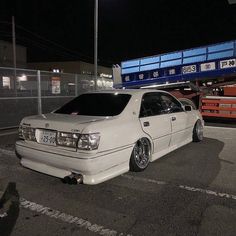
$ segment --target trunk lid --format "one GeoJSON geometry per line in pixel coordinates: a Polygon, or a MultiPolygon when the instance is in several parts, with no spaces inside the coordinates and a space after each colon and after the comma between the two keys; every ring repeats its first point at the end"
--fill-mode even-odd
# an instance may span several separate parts
{"type": "Polygon", "coordinates": [[[54,130],[68,132],[82,133],[83,129],[89,124],[91,124],[91,122],[98,122],[107,119],[106,117],[85,116],[73,115],[59,114],[51,113],[47,113],[49,114],[45,114],[27,117],[22,120],[21,124],[35,128],[54,130]]]}

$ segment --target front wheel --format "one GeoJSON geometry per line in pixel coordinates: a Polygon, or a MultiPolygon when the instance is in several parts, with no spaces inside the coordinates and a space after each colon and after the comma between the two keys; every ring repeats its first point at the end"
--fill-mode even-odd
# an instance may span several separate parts
{"type": "Polygon", "coordinates": [[[197,120],[197,122],[195,124],[193,131],[193,142],[199,142],[203,140],[203,127],[202,122],[201,120],[197,120]]]}
{"type": "Polygon", "coordinates": [[[150,161],[151,155],[151,146],[149,140],[146,138],[140,138],[136,143],[132,152],[130,160],[130,170],[133,171],[138,172],[142,171],[147,168],[148,165],[150,161]]]}

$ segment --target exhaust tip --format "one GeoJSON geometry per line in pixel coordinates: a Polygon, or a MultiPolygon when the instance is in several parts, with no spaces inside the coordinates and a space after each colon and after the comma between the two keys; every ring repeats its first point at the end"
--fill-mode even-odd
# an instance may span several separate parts
{"type": "Polygon", "coordinates": [[[71,175],[65,176],[62,180],[63,183],[73,185],[79,184],[83,182],[83,176],[80,174],[74,174],[72,173],[71,175]]]}
{"type": "Polygon", "coordinates": [[[65,184],[69,184],[71,180],[72,179],[68,176],[65,176],[62,180],[63,183],[65,184]]]}
{"type": "Polygon", "coordinates": [[[71,180],[70,184],[75,185],[78,183],[76,178],[74,176],[71,180]]]}
{"type": "Polygon", "coordinates": [[[80,174],[74,174],[73,178],[71,179],[71,183],[74,184],[79,184],[83,182],[83,176],[80,174]]]}

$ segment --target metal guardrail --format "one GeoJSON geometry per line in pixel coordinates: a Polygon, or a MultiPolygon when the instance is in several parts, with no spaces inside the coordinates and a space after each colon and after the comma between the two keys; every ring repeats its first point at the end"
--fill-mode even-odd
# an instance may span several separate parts
{"type": "MultiPolygon", "coordinates": [[[[0,68],[0,128],[11,127],[17,126],[22,118],[26,116],[50,112],[80,94],[85,92],[95,90],[95,77],[88,75],[73,74],[61,73],[55,73],[51,72],[21,69],[16,69],[16,78],[14,75],[14,68],[0,68]]],[[[97,89],[104,89],[111,88],[113,83],[107,79],[99,78],[97,89]]]]}

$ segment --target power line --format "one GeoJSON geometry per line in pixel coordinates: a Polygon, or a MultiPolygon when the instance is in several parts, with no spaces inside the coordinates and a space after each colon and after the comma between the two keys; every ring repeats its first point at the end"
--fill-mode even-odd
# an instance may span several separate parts
{"type": "MultiPolygon", "coordinates": [[[[58,56],[63,57],[67,57],[71,56],[71,54],[65,53],[64,54],[61,50],[52,48],[52,47],[46,45],[39,42],[37,42],[29,38],[21,36],[18,35],[18,40],[19,40],[25,44],[26,43],[28,45],[27,48],[37,48],[41,49],[45,51],[51,51],[58,56]]],[[[7,39],[11,39],[12,35],[6,31],[4,31],[0,30],[1,36],[6,36],[7,39]]],[[[75,56],[74,58],[76,59],[75,56]]]]}
{"type": "MultiPolygon", "coordinates": [[[[31,38],[24,36],[20,36],[18,33],[16,39],[18,40],[16,41],[23,40],[24,43],[28,43],[27,40],[30,41],[30,44],[26,44],[28,48],[32,48],[32,42],[35,46],[36,47],[42,49],[46,49],[51,51],[54,50],[53,52],[59,56],[64,56],[68,58],[69,57],[76,59],[76,60],[81,59],[83,60],[83,58],[86,60],[92,61],[93,59],[93,57],[86,55],[85,54],[80,52],[78,53],[70,49],[65,47],[62,45],[58,43],[48,39],[34,32],[33,32],[18,24],[14,24],[16,28],[21,30],[40,40],[41,41],[36,42],[35,40],[29,39],[31,38]],[[52,49],[51,45],[54,45],[54,48],[52,49]],[[60,48],[60,52],[59,54],[59,50],[56,48],[60,48]],[[57,51],[57,53],[54,52],[57,51]]],[[[111,61],[105,60],[100,61],[100,63],[110,64],[114,64],[111,61]]],[[[0,23],[4,24],[9,25],[11,26],[11,22],[5,21],[0,21],[0,23]]]]}
{"type": "MultiPolygon", "coordinates": [[[[15,25],[17,29],[20,29],[32,35],[37,38],[42,40],[59,48],[67,52],[68,55],[75,57],[79,57],[79,58],[83,57],[90,60],[93,58],[82,53],[77,53],[74,51],[65,47],[58,43],[48,39],[38,34],[31,31],[20,25],[17,24],[15,25]]],[[[0,23],[7,24],[7,25],[11,25],[11,23],[6,21],[0,21],[0,23]]],[[[19,38],[19,35],[16,37],[19,38]]]]}
{"type": "Polygon", "coordinates": [[[15,26],[20,29],[21,29],[26,32],[29,33],[38,38],[45,41],[46,42],[50,43],[64,50],[65,51],[69,52],[72,55],[80,57],[82,56],[87,58],[90,59],[92,58],[82,53],[77,53],[74,51],[65,47],[58,43],[51,40],[47,39],[46,38],[35,33],[30,31],[22,26],[18,25],[15,26]]]}

